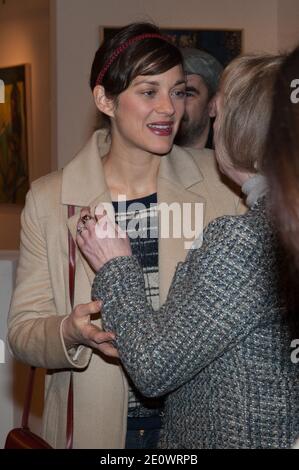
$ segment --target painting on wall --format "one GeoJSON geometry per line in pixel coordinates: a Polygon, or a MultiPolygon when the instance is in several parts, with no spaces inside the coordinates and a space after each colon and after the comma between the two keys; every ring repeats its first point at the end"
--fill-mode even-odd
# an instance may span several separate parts
{"type": "Polygon", "coordinates": [[[2,99],[0,102],[0,204],[24,204],[26,194],[29,187],[29,168],[28,159],[29,151],[31,119],[30,106],[30,86],[29,82],[30,72],[30,66],[27,64],[9,67],[0,68],[0,79],[2,86],[2,99]]]}
{"type": "MultiPolygon", "coordinates": [[[[223,30],[217,29],[196,29],[166,28],[161,28],[161,31],[170,38],[170,40],[180,47],[192,47],[201,49],[211,54],[218,59],[221,64],[225,66],[235,57],[242,53],[242,30],[236,29],[223,30]]],[[[100,41],[110,37],[117,33],[122,27],[100,27],[100,41]]]]}

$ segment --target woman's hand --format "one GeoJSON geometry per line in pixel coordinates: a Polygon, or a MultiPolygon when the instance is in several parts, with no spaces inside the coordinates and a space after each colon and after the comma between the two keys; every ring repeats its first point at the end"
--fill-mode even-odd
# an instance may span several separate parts
{"type": "Polygon", "coordinates": [[[125,232],[121,230],[118,226],[108,218],[106,211],[103,210],[103,206],[99,205],[96,210],[96,216],[97,220],[91,216],[89,208],[81,209],[81,217],[78,222],[76,240],[79,247],[92,268],[97,272],[105,263],[116,257],[123,256],[129,256],[132,254],[129,240],[125,232]]]}
{"type": "Polygon", "coordinates": [[[111,332],[105,332],[91,322],[90,316],[99,312],[101,307],[101,301],[94,301],[86,304],[77,305],[68,317],[63,322],[62,327],[62,331],[66,348],[69,349],[72,347],[80,345],[85,345],[98,350],[104,354],[111,357],[118,357],[118,353],[115,347],[111,343],[115,338],[115,334],[111,332]]]}

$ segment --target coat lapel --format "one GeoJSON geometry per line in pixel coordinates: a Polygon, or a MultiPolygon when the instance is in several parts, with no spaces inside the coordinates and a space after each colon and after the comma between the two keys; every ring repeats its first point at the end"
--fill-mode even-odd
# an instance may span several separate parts
{"type": "MultiPolygon", "coordinates": [[[[95,132],[84,148],[78,154],[63,170],[62,175],[62,189],[61,200],[63,205],[72,205],[76,206],[76,214],[67,220],[67,225],[74,240],[76,241],[77,224],[80,214],[80,210],[84,207],[90,207],[92,213],[99,202],[111,203],[111,199],[104,177],[102,162],[101,157],[105,155],[109,148],[109,143],[106,138],[106,133],[100,130],[95,132]]],[[[91,284],[92,284],[95,274],[80,251],[81,250],[77,250],[78,256],[78,261],[81,262],[91,284]]]]}
{"type": "MultiPolygon", "coordinates": [[[[77,229],[77,225],[80,215],[81,206],[80,208],[79,206],[75,214],[67,220],[67,225],[74,240],[76,242],[77,229]]],[[[85,204],[81,207],[90,207],[92,213],[94,213],[96,206],[100,203],[110,203],[111,205],[111,200],[109,192],[105,191],[93,201],[90,202],[90,204],[85,204]]],[[[77,251],[78,255],[78,259],[83,265],[86,273],[91,284],[92,284],[95,274],[84,257],[79,249],[77,251]]]]}
{"type": "Polygon", "coordinates": [[[67,166],[63,169],[62,178],[62,192],[61,196],[62,204],[69,204],[81,207],[89,206],[97,198],[108,190],[105,182],[101,157],[105,155],[109,148],[109,142],[106,142],[105,134],[101,131],[96,131],[86,145],[67,166]]]}
{"type": "MultiPolygon", "coordinates": [[[[205,204],[204,198],[196,192],[192,191],[193,187],[203,179],[202,175],[190,155],[182,149],[175,147],[168,158],[162,159],[160,169],[158,181],[159,224],[160,235],[159,242],[159,274],[160,302],[161,306],[166,299],[169,288],[178,262],[185,260],[188,249],[186,244],[189,240],[184,236],[186,231],[184,225],[183,212],[186,208],[185,204],[189,205],[191,217],[190,227],[194,227],[195,221],[195,212],[198,206],[194,203],[200,204],[201,210],[205,204]],[[169,237],[163,237],[163,233],[168,234],[163,229],[167,213],[163,211],[163,203],[167,203],[168,207],[175,203],[180,208],[181,220],[177,222],[176,227],[178,230],[177,235],[182,235],[174,237],[171,229],[169,237]]],[[[170,217],[170,226],[172,227],[171,219],[170,217]]]]}

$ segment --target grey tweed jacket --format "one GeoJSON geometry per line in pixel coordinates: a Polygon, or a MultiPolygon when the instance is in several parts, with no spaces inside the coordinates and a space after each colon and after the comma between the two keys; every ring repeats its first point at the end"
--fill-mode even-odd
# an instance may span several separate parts
{"type": "Polygon", "coordinates": [[[93,297],[102,299],[104,303],[102,315],[106,329],[117,332],[117,344],[122,362],[138,388],[145,396],[157,396],[167,394],[163,430],[160,443],[161,448],[286,448],[291,446],[299,434],[299,365],[292,363],[290,344],[293,337],[279,293],[275,236],[267,219],[264,199],[244,215],[235,217],[226,216],[215,220],[206,227],[202,248],[190,250],[185,262],[179,263],[165,304],[155,313],[146,300],[142,271],[135,257],[121,257],[111,260],[97,273],[93,286],[93,297]]]}

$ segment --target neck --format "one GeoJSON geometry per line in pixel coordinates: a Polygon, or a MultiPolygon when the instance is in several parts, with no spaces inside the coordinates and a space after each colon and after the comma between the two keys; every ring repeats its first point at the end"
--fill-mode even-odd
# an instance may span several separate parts
{"type": "Polygon", "coordinates": [[[157,177],[159,169],[161,156],[151,154],[138,149],[131,149],[130,151],[121,146],[112,145],[110,150],[103,159],[104,172],[107,185],[110,191],[112,199],[116,201],[118,194],[124,194],[127,200],[140,198],[156,192],[157,190],[157,177]]]}

